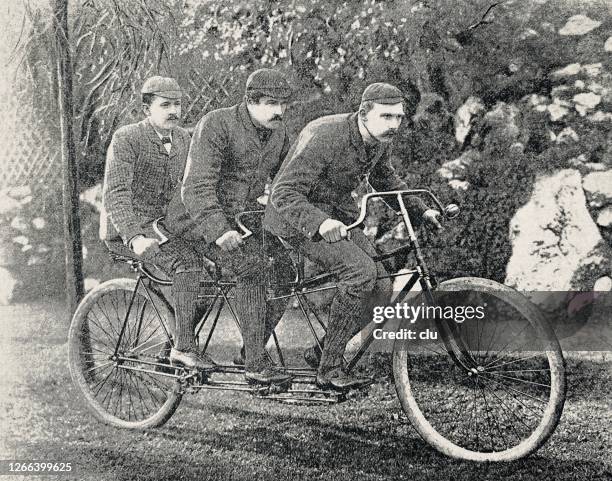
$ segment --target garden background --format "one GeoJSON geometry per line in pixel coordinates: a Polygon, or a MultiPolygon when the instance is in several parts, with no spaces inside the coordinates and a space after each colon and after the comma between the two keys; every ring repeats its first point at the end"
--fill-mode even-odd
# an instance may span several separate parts
{"type": "MultiPolygon", "coordinates": [[[[74,70],[75,108],[86,288],[118,274],[98,238],[98,214],[105,153],[115,128],[141,118],[139,90],[144,78],[156,74],[176,76],[187,93],[183,123],[190,128],[209,110],[239,102],[247,75],[258,67],[274,67],[288,73],[297,92],[286,117],[293,138],[308,121],[325,114],[356,110],[363,87],[374,81],[388,81],[401,87],[415,116],[405,124],[395,150],[395,166],[411,186],[430,188],[444,201],[459,203],[462,213],[439,238],[422,233],[428,261],[441,278],[467,274],[491,278],[528,291],[610,290],[612,221],[612,7],[608,1],[541,0],[477,1],[460,0],[424,1],[252,1],[164,0],[116,2],[109,0],[83,0],[70,3],[70,38],[74,70]]],[[[3,7],[12,19],[5,82],[3,162],[0,172],[0,267],[5,281],[0,298],[4,303],[61,294],[64,289],[59,126],[55,72],[56,55],[50,11],[45,1],[9,2],[3,7]]],[[[405,235],[382,207],[368,218],[367,229],[383,250],[394,247],[405,235]]]]}

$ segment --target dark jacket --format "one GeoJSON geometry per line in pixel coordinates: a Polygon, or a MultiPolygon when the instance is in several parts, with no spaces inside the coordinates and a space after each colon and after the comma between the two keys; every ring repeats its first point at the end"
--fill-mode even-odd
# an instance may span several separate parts
{"type": "Polygon", "coordinates": [[[101,215],[100,235],[105,240],[113,240],[120,236],[126,245],[134,235],[141,234],[151,236],[150,224],[154,219],[166,215],[167,208],[172,198],[178,195],[180,183],[185,168],[190,140],[188,132],[180,127],[172,131],[172,147],[169,154],[148,119],[139,122],[122,127],[115,132],[107,153],[103,192],[103,211],[101,215]]]}
{"type": "MultiPolygon", "coordinates": [[[[368,155],[357,124],[357,113],[326,116],[309,123],[302,131],[290,150],[272,186],[270,200],[266,209],[264,224],[266,228],[276,235],[290,237],[300,233],[309,238],[316,238],[320,224],[328,218],[334,218],[348,224],[355,220],[358,214],[355,199],[350,195],[366,176],[373,187],[379,191],[387,190],[406,189],[407,185],[398,177],[390,163],[391,144],[380,144],[368,155]]],[[[406,202],[409,212],[418,222],[426,208],[418,198],[408,197],[406,202]]]]}
{"type": "Polygon", "coordinates": [[[170,216],[167,222],[168,229],[190,239],[204,239],[209,243],[213,242],[225,232],[235,229],[234,216],[241,211],[263,209],[256,199],[263,195],[266,182],[275,175],[289,147],[285,126],[272,131],[267,141],[262,142],[250,117],[245,102],[235,106],[209,112],[197,124],[192,139],[181,191],[186,213],[170,216]]]}

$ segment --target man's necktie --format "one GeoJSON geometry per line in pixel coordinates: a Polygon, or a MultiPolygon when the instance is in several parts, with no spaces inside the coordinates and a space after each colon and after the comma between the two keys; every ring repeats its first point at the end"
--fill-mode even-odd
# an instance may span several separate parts
{"type": "Polygon", "coordinates": [[[163,145],[167,144],[171,144],[171,138],[169,137],[162,137],[161,141],[163,145]]]}

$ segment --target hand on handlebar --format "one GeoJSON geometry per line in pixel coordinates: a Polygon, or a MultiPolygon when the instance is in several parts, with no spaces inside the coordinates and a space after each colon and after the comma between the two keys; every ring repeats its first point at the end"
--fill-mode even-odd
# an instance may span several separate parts
{"type": "Polygon", "coordinates": [[[427,209],[423,214],[423,221],[429,225],[437,230],[438,232],[444,230],[443,226],[441,224],[438,219],[443,215],[437,210],[433,209],[427,209]]]}
{"type": "Polygon", "coordinates": [[[130,247],[135,254],[142,259],[146,259],[151,257],[156,254],[159,250],[159,243],[158,239],[145,237],[144,235],[136,235],[130,242],[130,247]]]}
{"type": "Polygon", "coordinates": [[[349,236],[349,232],[346,225],[340,221],[328,218],[320,225],[319,229],[319,233],[323,238],[327,242],[332,243],[337,242],[349,236]]]}
{"type": "Polygon", "coordinates": [[[240,233],[234,230],[226,232],[217,239],[216,238],[215,244],[220,247],[223,251],[228,252],[232,251],[238,248],[244,242],[240,233]]]}

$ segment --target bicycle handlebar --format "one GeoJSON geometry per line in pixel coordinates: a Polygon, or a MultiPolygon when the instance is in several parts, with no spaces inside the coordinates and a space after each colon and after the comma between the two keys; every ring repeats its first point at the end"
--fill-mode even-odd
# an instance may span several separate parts
{"type": "Polygon", "coordinates": [[[363,196],[361,205],[360,214],[356,221],[346,227],[348,232],[363,223],[367,215],[367,205],[370,200],[374,198],[381,197],[396,196],[399,202],[403,202],[402,195],[419,195],[424,194],[430,197],[439,210],[447,219],[451,219],[455,217],[459,214],[459,207],[455,204],[450,204],[444,207],[435,195],[431,191],[424,189],[408,189],[404,190],[387,191],[367,193],[363,196]]]}
{"type": "MultiPolygon", "coordinates": [[[[460,212],[459,207],[455,204],[450,204],[444,207],[435,195],[431,191],[424,189],[415,189],[411,190],[407,189],[406,190],[386,191],[369,193],[363,196],[359,216],[355,222],[347,226],[347,231],[354,229],[364,222],[367,215],[367,206],[369,201],[374,198],[382,197],[397,196],[399,203],[403,204],[402,195],[428,195],[446,219],[451,219],[457,216],[460,212]]],[[[241,218],[250,214],[259,214],[265,212],[262,210],[253,210],[239,213],[235,217],[236,224],[243,232],[242,239],[246,239],[252,235],[252,231],[242,223],[241,218]]]]}
{"type": "Polygon", "coordinates": [[[263,214],[265,210],[253,210],[241,212],[235,215],[235,221],[238,226],[243,232],[241,236],[242,240],[246,239],[252,235],[252,231],[249,229],[242,223],[241,218],[247,215],[251,214],[263,214]]]}

